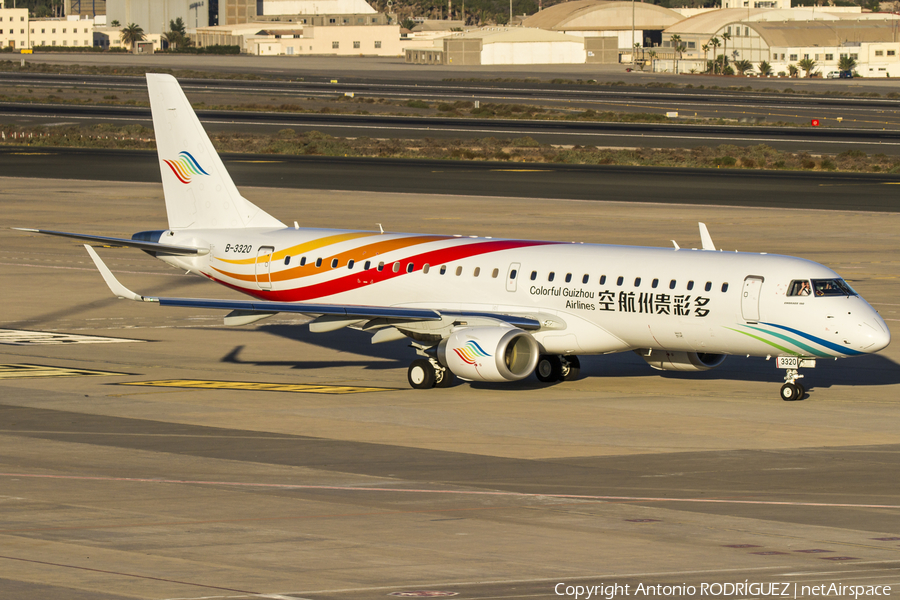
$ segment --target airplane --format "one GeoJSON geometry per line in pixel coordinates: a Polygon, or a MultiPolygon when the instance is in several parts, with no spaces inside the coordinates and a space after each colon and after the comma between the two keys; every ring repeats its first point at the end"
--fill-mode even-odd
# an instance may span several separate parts
{"type": "Polygon", "coordinates": [[[166,74],[146,74],[169,228],[136,233],[129,239],[35,229],[25,231],[140,249],[170,265],[253,297],[244,301],[142,296],[122,286],[89,243],[84,246],[115,297],[168,306],[227,310],[225,325],[246,325],[282,312],[311,316],[310,331],[322,333],[348,327],[372,333],[372,344],[407,338],[418,355],[408,368],[408,383],[415,389],[450,386],[455,377],[475,382],[512,382],[534,375],[542,382],[568,381],[579,376],[579,356],[634,351],[656,370],[705,371],[719,366],[729,354],[773,358],[785,374],[779,395],[787,402],[805,397],[799,369],[814,367],[817,360],[874,354],[890,343],[890,331],[881,316],[834,271],[810,260],[787,256],[717,250],[705,225],[700,223],[702,249],[640,247],[437,235],[308,228],[288,226],[241,196],[176,79],[166,74]]]}

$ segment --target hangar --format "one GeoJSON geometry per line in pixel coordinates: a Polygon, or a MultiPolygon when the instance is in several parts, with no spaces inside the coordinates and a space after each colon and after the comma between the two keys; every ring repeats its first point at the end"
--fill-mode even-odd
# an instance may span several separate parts
{"type": "Polygon", "coordinates": [[[433,48],[410,48],[405,51],[406,63],[458,65],[568,64],[581,64],[586,62],[585,40],[579,37],[535,28],[515,27],[486,27],[481,29],[455,34],[436,41],[433,48]]]}

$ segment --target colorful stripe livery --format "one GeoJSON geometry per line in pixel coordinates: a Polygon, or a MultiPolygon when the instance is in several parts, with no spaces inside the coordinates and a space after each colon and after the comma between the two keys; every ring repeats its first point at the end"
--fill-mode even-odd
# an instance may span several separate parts
{"type": "Polygon", "coordinates": [[[478,358],[490,357],[491,355],[486,352],[474,341],[470,340],[463,346],[459,348],[454,348],[454,351],[463,362],[475,366],[478,358]]]}
{"type": "MultiPolygon", "coordinates": [[[[302,302],[355,290],[422,270],[424,265],[443,265],[464,259],[506,250],[545,245],[558,244],[554,242],[499,240],[498,241],[466,243],[387,261],[382,272],[373,266],[367,270],[347,270],[347,260],[341,261],[340,266],[332,269],[329,262],[323,261],[323,266],[318,268],[311,264],[296,271],[294,277],[303,277],[314,274],[340,271],[348,273],[323,282],[281,290],[262,290],[245,287],[207,275],[212,279],[239,291],[267,300],[289,302],[302,302]],[[393,270],[393,263],[400,263],[398,271],[393,270]]],[[[448,239],[442,236],[415,236],[383,242],[401,247],[448,239]]],[[[213,267],[217,271],[237,281],[256,282],[258,276],[229,273],[213,267]]],[[[359,256],[362,248],[337,255],[342,257],[359,256]]],[[[279,272],[272,272],[271,281],[282,281],[289,278],[281,276],[279,272]]],[[[379,254],[373,253],[368,258],[374,262],[380,259],[379,254]]]]}
{"type": "Polygon", "coordinates": [[[770,346],[781,352],[798,356],[828,357],[843,356],[855,356],[865,354],[790,327],[771,323],[759,323],[763,325],[780,330],[776,331],[753,325],[741,325],[745,328],[767,336],[767,338],[747,331],[731,328],[726,329],[745,335],[770,346]],[[812,346],[808,342],[816,344],[831,351],[831,352],[812,346]]]}
{"type": "Polygon", "coordinates": [[[186,151],[179,152],[179,158],[175,160],[170,160],[164,159],[164,162],[168,165],[175,175],[182,183],[187,184],[191,182],[192,175],[210,175],[200,165],[194,157],[186,151]]]}

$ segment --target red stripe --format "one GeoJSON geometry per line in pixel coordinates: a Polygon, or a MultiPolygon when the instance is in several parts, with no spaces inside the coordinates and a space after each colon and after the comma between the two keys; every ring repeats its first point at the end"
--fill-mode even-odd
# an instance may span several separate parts
{"type": "Polygon", "coordinates": [[[181,182],[186,184],[189,183],[189,180],[184,179],[172,163],[172,161],[166,160],[164,158],[164,161],[170,168],[176,176],[181,182]]]}
{"type": "Polygon", "coordinates": [[[386,263],[383,271],[379,272],[376,268],[349,274],[336,279],[294,289],[273,291],[243,288],[212,278],[227,286],[262,299],[274,301],[293,302],[307,301],[333,295],[389,280],[407,274],[406,265],[410,262],[414,263],[414,272],[421,270],[424,264],[439,265],[489,253],[512,249],[554,244],[559,242],[525,241],[503,240],[497,241],[466,244],[441,249],[386,263]],[[394,273],[392,269],[393,262],[402,263],[399,272],[394,273]]]}

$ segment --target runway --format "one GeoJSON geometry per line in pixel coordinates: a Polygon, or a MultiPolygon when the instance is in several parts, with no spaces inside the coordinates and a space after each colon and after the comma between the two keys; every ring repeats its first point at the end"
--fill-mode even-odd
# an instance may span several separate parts
{"type": "MultiPolygon", "coordinates": [[[[899,175],[726,169],[657,168],[466,161],[442,161],[246,154],[223,154],[223,160],[237,185],[360,192],[436,194],[514,198],[585,200],[781,208],[802,208],[896,212],[900,207],[897,201],[899,175]]],[[[85,179],[101,182],[161,182],[156,151],[117,151],[68,148],[0,147],[0,176],[45,177],[49,172],[59,179],[85,179]]]]}
{"type": "MultiPolygon", "coordinates": [[[[421,592],[467,598],[560,598],[568,586],[630,585],[695,586],[730,583],[777,583],[804,598],[803,585],[900,585],[900,433],[897,429],[900,345],[875,356],[824,363],[806,372],[809,399],[788,404],[777,399],[780,374],[771,362],[733,357],[709,373],[659,376],[634,355],[583,358],[582,379],[548,387],[531,380],[509,385],[465,384],[422,392],[406,389],[406,367],[413,354],[402,342],[372,346],[359,331],[311,334],[298,317],[278,316],[250,327],[224,328],[219,313],[141,305],[112,298],[80,244],[71,240],[0,230],[0,304],[0,436],[0,597],[6,598],[249,598],[372,599],[421,592]]],[[[895,327],[899,317],[896,213],[780,207],[796,192],[770,189],[772,208],[435,194],[283,188],[240,186],[247,197],[281,219],[319,226],[488,235],[650,245],[699,244],[696,221],[705,221],[719,247],[798,255],[825,263],[844,275],[895,327]]],[[[165,226],[161,187],[152,183],[2,177],[0,187],[7,225],[121,235],[165,226]]],[[[138,251],[98,249],[124,285],[142,293],[193,297],[232,297],[232,292],[176,272],[138,251]]],[[[669,197],[687,202],[693,188],[667,181],[669,197]]]]}

